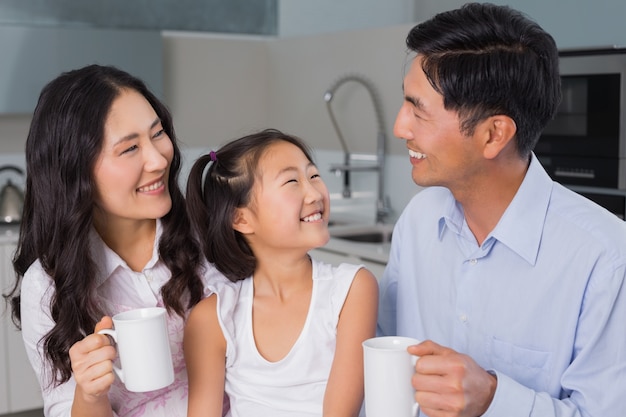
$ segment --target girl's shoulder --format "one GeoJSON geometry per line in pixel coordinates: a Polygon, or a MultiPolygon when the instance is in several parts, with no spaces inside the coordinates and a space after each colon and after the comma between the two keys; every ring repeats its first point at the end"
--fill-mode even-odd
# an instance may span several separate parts
{"type": "Polygon", "coordinates": [[[347,280],[351,281],[360,269],[365,266],[361,264],[342,263],[336,266],[322,261],[317,260],[312,258],[313,272],[313,280],[347,280]]]}
{"type": "Polygon", "coordinates": [[[212,263],[204,262],[201,269],[201,273],[204,289],[204,298],[214,293],[223,294],[228,294],[234,292],[238,293],[241,287],[242,281],[233,282],[224,276],[212,263]]]}
{"type": "Polygon", "coordinates": [[[358,270],[353,280],[350,291],[350,295],[362,301],[367,300],[374,302],[376,306],[378,302],[378,282],[374,274],[369,270],[363,267],[358,270]]]}
{"type": "Polygon", "coordinates": [[[313,279],[317,288],[318,300],[330,300],[332,312],[339,313],[349,297],[355,299],[363,298],[369,300],[377,297],[377,291],[378,285],[375,276],[361,264],[342,263],[336,266],[324,262],[313,260],[313,279]]]}

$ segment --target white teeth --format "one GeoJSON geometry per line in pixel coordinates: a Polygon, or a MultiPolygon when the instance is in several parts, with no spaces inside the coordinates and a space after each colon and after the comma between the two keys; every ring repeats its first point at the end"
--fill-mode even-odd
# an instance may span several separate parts
{"type": "Polygon", "coordinates": [[[318,221],[322,219],[322,214],[320,213],[316,213],[302,219],[302,221],[307,222],[311,222],[318,221]]]}
{"type": "Polygon", "coordinates": [[[163,186],[163,181],[159,181],[151,185],[144,187],[138,189],[139,192],[146,192],[153,191],[163,186]]]}
{"type": "Polygon", "coordinates": [[[415,151],[409,149],[409,153],[410,157],[418,159],[424,159],[426,158],[426,154],[425,154],[415,151]]]}

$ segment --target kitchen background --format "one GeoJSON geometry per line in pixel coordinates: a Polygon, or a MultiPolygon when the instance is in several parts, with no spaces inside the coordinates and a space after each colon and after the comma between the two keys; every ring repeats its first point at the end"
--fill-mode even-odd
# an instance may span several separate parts
{"type": "MultiPolygon", "coordinates": [[[[352,199],[342,198],[342,178],[330,172],[330,164],[343,162],[343,150],[328,113],[324,93],[344,75],[354,73],[366,78],[377,90],[386,141],[384,191],[392,210],[386,221],[392,223],[418,188],[412,181],[404,142],[393,137],[393,122],[402,100],[401,86],[407,58],[404,42],[406,34],[415,23],[465,3],[459,0],[325,0],[221,1],[211,1],[161,2],[167,13],[145,12],[145,24],[132,26],[144,5],[154,9],[156,0],[132,2],[134,6],[121,6],[125,1],[111,1],[85,8],[80,1],[31,1],[28,8],[23,0],[0,3],[0,116],[0,165],[24,166],[24,144],[36,98],[43,84],[73,63],[77,54],[90,55],[71,36],[91,39],[89,33],[101,31],[123,38],[143,37],[147,49],[133,50],[133,43],[106,44],[95,52],[106,57],[117,51],[129,64],[128,70],[143,77],[170,107],[185,156],[185,172],[198,154],[218,148],[222,143],[260,128],[273,127],[301,136],[314,148],[316,159],[333,195],[333,213],[374,222],[377,173],[364,171],[351,173],[352,199]],[[60,23],[68,20],[67,11],[96,19],[94,25],[60,23]],[[189,26],[181,29],[171,9],[189,9],[179,18],[189,26]],[[44,56],[51,66],[38,64],[44,56]],[[41,37],[47,30],[55,35],[41,37]],[[136,7],[130,12],[120,7],[136,7]],[[112,22],[117,29],[105,26],[112,22]]],[[[621,0],[493,0],[498,4],[508,4],[527,13],[554,36],[560,48],[579,48],[626,44],[626,3],[621,0]]],[[[361,84],[349,82],[336,90],[331,106],[351,153],[375,154],[378,126],[371,98],[361,84]]],[[[38,401],[31,388],[15,385],[21,374],[29,371],[13,357],[20,341],[9,335],[9,327],[3,319],[0,328],[0,412],[27,410],[38,401]],[[22,393],[21,399],[10,404],[9,388],[22,393]]],[[[23,187],[23,178],[11,171],[0,171],[0,186],[9,179],[23,187]]],[[[10,264],[4,258],[0,275],[3,289],[12,278],[10,264]]],[[[4,256],[10,258],[10,246],[4,256]]]]}
{"type": "MultiPolygon", "coordinates": [[[[385,187],[393,211],[389,219],[393,221],[418,188],[411,181],[403,142],[393,137],[392,130],[396,112],[402,102],[401,86],[406,58],[404,38],[413,24],[441,11],[460,6],[463,0],[396,0],[385,2],[373,0],[319,0],[315,2],[300,0],[279,0],[275,2],[248,2],[256,7],[241,8],[242,1],[233,3],[240,7],[231,12],[228,22],[241,16],[265,14],[271,16],[250,29],[243,24],[250,19],[239,19],[244,31],[270,34],[244,34],[162,30],[162,50],[154,53],[162,63],[160,67],[148,56],[142,58],[156,75],[152,87],[163,92],[162,97],[172,110],[178,135],[186,152],[188,164],[199,153],[217,147],[225,141],[263,127],[275,127],[300,136],[315,148],[318,162],[333,193],[340,193],[342,180],[324,169],[329,163],[342,161],[341,146],[326,109],[323,93],[341,76],[348,73],[362,74],[378,89],[387,139],[385,187]]],[[[626,3],[616,0],[587,1],[551,0],[494,1],[510,5],[524,11],[552,33],[561,48],[583,47],[626,44],[626,3]]],[[[348,83],[338,91],[332,105],[340,127],[351,152],[374,153],[376,149],[376,119],[366,90],[355,83],[348,83]]],[[[0,115],[0,162],[18,163],[22,154],[30,120],[29,112],[12,113],[10,109],[0,115]]],[[[29,60],[38,53],[35,44],[21,45],[13,39],[2,38],[0,46],[19,51],[20,62],[0,79],[0,86],[13,84],[28,71],[41,70],[29,60]]],[[[373,198],[376,176],[372,173],[353,173],[353,189],[373,198]]],[[[5,7],[14,21],[27,20],[21,14],[0,4],[0,21],[5,7]]],[[[3,52],[4,66],[8,64],[6,57],[19,56],[14,52],[3,52]]],[[[35,96],[41,87],[33,83],[29,87],[35,96]]],[[[15,26],[8,23],[0,27],[15,30],[15,26]]],[[[222,27],[218,30],[234,32],[238,29],[222,27]]],[[[37,19],[43,21],[41,5],[37,19]]],[[[0,172],[0,183],[4,176],[13,174],[0,172]]],[[[373,208],[363,215],[373,216],[373,208]]]]}

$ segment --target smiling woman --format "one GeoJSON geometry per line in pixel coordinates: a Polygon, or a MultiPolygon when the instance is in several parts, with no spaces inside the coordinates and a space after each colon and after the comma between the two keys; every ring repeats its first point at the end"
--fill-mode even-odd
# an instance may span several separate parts
{"type": "MultiPolygon", "coordinates": [[[[113,242],[117,233],[115,223],[126,222],[130,219],[138,220],[161,218],[170,211],[172,203],[166,184],[174,151],[173,144],[156,113],[148,101],[140,94],[132,90],[122,90],[119,96],[112,104],[104,129],[104,139],[101,152],[95,163],[94,172],[96,199],[94,214],[94,224],[99,233],[106,241],[113,242]]],[[[146,263],[138,258],[139,264],[136,270],[146,263]]],[[[114,250],[119,249],[111,245],[114,250]]],[[[146,253],[149,259],[150,253],[146,253]]]]}
{"type": "Polygon", "coordinates": [[[205,280],[216,271],[204,263],[197,242],[191,237],[184,199],[177,182],[180,165],[180,155],[169,111],[139,79],[114,67],[92,65],[62,74],[45,86],[34,113],[26,146],[27,178],[23,216],[14,266],[18,278],[10,295],[15,323],[21,326],[27,353],[42,389],[46,417],[116,415],[185,416],[186,410],[187,376],[181,347],[183,322],[190,308],[204,296],[205,280]],[[107,337],[96,332],[112,326],[111,316],[132,308],[167,307],[169,336],[176,374],[174,383],[161,390],[138,394],[128,391],[111,370],[116,351],[107,337]]]}

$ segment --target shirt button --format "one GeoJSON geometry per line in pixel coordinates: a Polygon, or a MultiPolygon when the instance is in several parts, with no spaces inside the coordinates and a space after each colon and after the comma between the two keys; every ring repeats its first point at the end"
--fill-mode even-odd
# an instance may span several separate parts
{"type": "Polygon", "coordinates": [[[476,265],[478,261],[477,259],[470,259],[469,263],[471,264],[469,265],[476,265]]]}
{"type": "Polygon", "coordinates": [[[468,321],[468,316],[465,314],[461,314],[459,317],[460,320],[465,323],[468,321]]]}
{"type": "Polygon", "coordinates": [[[145,273],[144,271],[144,275],[147,281],[148,282],[152,282],[152,277],[151,272],[150,274],[147,270],[145,273]]]}

